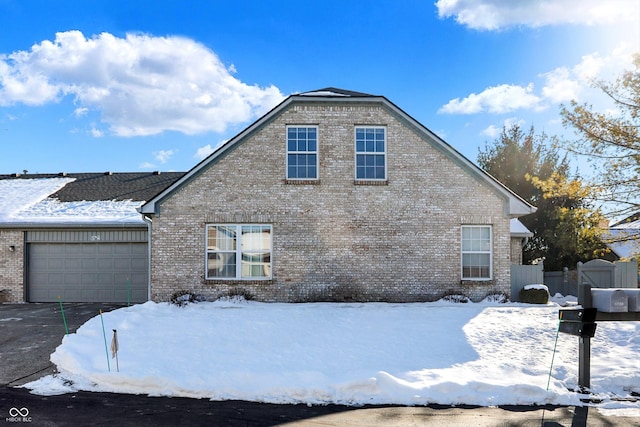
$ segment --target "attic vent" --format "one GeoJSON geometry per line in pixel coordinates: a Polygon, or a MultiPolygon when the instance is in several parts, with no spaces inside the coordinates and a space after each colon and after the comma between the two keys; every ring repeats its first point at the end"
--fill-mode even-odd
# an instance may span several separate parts
{"type": "Polygon", "coordinates": [[[159,171],[155,171],[154,170],[153,175],[161,175],[161,172],[159,171]]]}
{"type": "Polygon", "coordinates": [[[113,175],[113,173],[114,172],[108,171],[103,174],[109,176],[113,175]]]}
{"type": "Polygon", "coordinates": [[[62,177],[66,177],[68,174],[65,172],[61,172],[57,174],[59,175],[58,176],[62,177]]]}

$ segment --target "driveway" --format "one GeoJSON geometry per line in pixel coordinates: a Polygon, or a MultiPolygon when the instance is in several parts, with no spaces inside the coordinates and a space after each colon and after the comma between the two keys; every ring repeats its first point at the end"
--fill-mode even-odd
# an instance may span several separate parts
{"type": "MultiPolygon", "coordinates": [[[[50,362],[49,357],[60,344],[65,334],[65,328],[59,303],[33,303],[31,304],[0,304],[0,386],[18,386],[56,372],[54,365],[50,362]]],[[[107,312],[123,306],[118,304],[98,303],[72,303],[63,305],[64,312],[69,333],[73,333],[80,326],[92,317],[99,315],[99,311],[107,312]]]]}

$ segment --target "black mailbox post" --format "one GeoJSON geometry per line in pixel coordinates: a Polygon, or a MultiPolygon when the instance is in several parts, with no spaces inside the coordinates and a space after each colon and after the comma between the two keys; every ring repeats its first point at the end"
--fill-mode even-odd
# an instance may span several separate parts
{"type": "Polygon", "coordinates": [[[590,357],[591,339],[595,334],[597,324],[595,322],[597,315],[597,308],[588,307],[580,309],[561,309],[559,312],[559,332],[565,333],[579,337],[579,358],[578,381],[579,385],[583,390],[590,387],[590,357]]]}

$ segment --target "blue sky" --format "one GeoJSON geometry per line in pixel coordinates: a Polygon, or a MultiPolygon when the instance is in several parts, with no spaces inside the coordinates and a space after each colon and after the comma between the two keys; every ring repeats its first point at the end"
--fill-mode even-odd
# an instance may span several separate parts
{"type": "Polygon", "coordinates": [[[590,103],[604,111],[611,107],[599,92],[589,88],[589,78],[612,80],[623,70],[631,68],[632,53],[640,51],[640,0],[436,0],[208,1],[99,1],[0,0],[0,173],[32,173],[166,170],[187,171],[218,145],[233,136],[292,93],[308,91],[331,86],[385,96],[474,162],[481,147],[493,142],[504,125],[514,123],[552,135],[566,134],[559,121],[559,106],[572,99],[590,103]]]}

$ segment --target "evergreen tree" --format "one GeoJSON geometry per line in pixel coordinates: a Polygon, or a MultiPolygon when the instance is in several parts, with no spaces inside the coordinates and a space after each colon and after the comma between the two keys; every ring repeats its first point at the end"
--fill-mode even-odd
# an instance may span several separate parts
{"type": "Polygon", "coordinates": [[[583,186],[579,180],[568,178],[569,163],[566,156],[561,159],[556,152],[550,148],[555,139],[544,134],[536,135],[533,127],[525,134],[518,125],[503,128],[501,135],[491,146],[486,144],[484,150],[479,150],[478,163],[482,168],[520,196],[539,209],[534,213],[519,219],[533,234],[523,249],[523,262],[527,264],[543,260],[547,271],[560,270],[565,266],[573,268],[578,261],[584,262],[602,256],[606,249],[599,237],[601,216],[599,212],[592,209],[589,200],[591,188],[583,186]]]}

